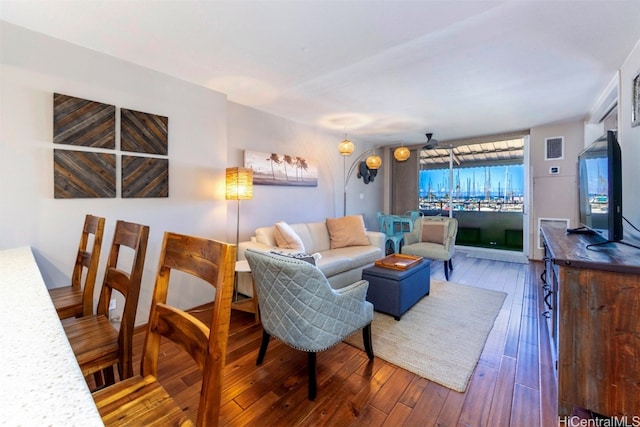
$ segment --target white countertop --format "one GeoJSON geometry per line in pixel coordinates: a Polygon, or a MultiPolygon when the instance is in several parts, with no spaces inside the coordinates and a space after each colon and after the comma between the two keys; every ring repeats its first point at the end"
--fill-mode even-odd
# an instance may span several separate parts
{"type": "Polygon", "coordinates": [[[63,329],[30,248],[25,247],[0,251],[0,425],[19,426],[99,426],[103,424],[92,397],[63,329]]]}

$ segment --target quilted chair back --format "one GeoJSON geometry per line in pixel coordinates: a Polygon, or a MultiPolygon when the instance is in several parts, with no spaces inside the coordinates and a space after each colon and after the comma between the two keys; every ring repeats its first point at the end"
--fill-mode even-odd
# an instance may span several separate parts
{"type": "Polygon", "coordinates": [[[369,282],[359,281],[337,291],[330,286],[326,278],[316,266],[304,261],[272,253],[247,249],[245,254],[251,269],[259,302],[262,324],[265,332],[276,337],[295,349],[311,352],[319,352],[331,347],[358,330],[370,324],[373,318],[373,305],[365,300],[369,282]]]}

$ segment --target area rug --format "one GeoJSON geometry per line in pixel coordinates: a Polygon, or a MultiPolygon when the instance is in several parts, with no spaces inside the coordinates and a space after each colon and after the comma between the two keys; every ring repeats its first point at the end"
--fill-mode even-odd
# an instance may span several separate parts
{"type": "MultiPolygon", "coordinates": [[[[375,356],[427,379],[459,392],[465,391],[479,359],[490,331],[506,297],[505,293],[477,288],[450,282],[431,280],[430,296],[424,297],[397,321],[391,316],[375,311],[372,326],[372,342],[375,356]]],[[[362,349],[362,333],[355,333],[344,341],[362,349]]]]}

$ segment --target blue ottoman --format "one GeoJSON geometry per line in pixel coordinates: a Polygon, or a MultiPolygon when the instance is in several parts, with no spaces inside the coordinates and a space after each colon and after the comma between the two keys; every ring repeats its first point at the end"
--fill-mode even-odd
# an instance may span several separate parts
{"type": "Polygon", "coordinates": [[[363,269],[362,279],[369,282],[367,300],[373,304],[375,310],[392,315],[396,320],[400,320],[401,316],[424,296],[430,293],[430,260],[424,259],[420,263],[405,270],[397,270],[375,266],[363,269]]]}

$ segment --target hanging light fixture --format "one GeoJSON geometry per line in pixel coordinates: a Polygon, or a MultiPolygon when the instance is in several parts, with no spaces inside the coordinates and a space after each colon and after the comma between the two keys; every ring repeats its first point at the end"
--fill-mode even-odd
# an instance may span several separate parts
{"type": "Polygon", "coordinates": [[[366,164],[369,169],[376,170],[380,168],[382,164],[382,160],[379,156],[374,153],[366,158],[366,164]]]}
{"type": "Polygon", "coordinates": [[[344,156],[349,156],[353,153],[354,149],[354,145],[351,141],[347,139],[347,135],[345,133],[345,139],[339,144],[338,149],[339,153],[344,156]]]}
{"type": "Polygon", "coordinates": [[[402,162],[407,160],[410,156],[410,152],[408,148],[402,145],[394,150],[394,158],[398,161],[402,162]]]}

